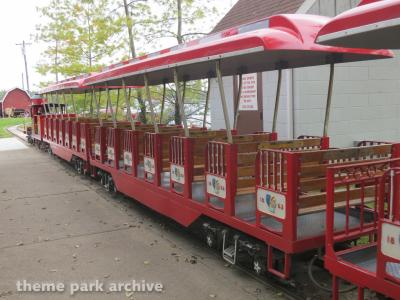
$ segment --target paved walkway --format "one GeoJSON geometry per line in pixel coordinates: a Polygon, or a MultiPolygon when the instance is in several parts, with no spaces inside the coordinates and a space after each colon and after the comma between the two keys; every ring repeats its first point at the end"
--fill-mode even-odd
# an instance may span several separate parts
{"type": "Polygon", "coordinates": [[[28,147],[24,143],[17,138],[13,137],[11,138],[0,138],[0,151],[8,151],[25,149],[28,147]]]}
{"type": "Polygon", "coordinates": [[[179,226],[133,201],[121,196],[114,198],[105,193],[95,181],[78,176],[64,163],[15,139],[0,139],[0,299],[69,299],[69,283],[86,282],[97,279],[105,283],[146,280],[148,282],[161,282],[164,287],[163,293],[77,293],[73,299],[193,299],[283,299],[280,293],[262,284],[235,268],[229,267],[213,252],[179,226]],[[25,279],[29,282],[59,282],[66,285],[66,293],[18,293],[16,289],[16,281],[25,279]]]}

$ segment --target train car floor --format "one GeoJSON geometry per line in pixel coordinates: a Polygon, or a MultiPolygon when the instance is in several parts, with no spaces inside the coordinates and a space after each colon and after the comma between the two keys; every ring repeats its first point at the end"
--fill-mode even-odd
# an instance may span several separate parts
{"type": "MultiPolygon", "coordinates": [[[[345,261],[347,261],[364,269],[371,272],[376,272],[377,264],[376,260],[377,256],[377,246],[371,246],[369,247],[361,248],[361,249],[341,255],[340,257],[345,261]]],[[[400,264],[394,263],[388,263],[386,267],[389,274],[396,278],[400,278],[400,264]]]]}

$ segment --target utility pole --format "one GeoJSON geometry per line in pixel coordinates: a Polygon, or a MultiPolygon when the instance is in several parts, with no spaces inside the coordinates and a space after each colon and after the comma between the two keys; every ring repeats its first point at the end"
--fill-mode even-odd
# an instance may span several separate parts
{"type": "Polygon", "coordinates": [[[26,50],[26,46],[31,45],[31,43],[26,43],[23,39],[22,43],[18,44],[15,45],[20,46],[21,46],[22,54],[24,59],[25,71],[26,83],[28,93],[30,90],[29,83],[29,79],[27,63],[26,50]]]}

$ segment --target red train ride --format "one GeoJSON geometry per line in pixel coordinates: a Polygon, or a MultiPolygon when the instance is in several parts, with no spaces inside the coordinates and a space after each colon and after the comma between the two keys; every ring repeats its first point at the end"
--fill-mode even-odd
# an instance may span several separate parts
{"type": "MultiPolygon", "coordinates": [[[[223,258],[231,264],[236,264],[244,257],[251,258],[254,271],[258,273],[269,272],[284,280],[291,279],[292,262],[300,254],[311,251],[316,252],[324,248],[327,233],[327,251],[333,252],[332,240],[342,248],[348,245],[341,241],[367,234],[372,240],[377,226],[395,228],[399,218],[399,204],[394,200],[384,207],[395,212],[392,219],[377,219],[387,214],[378,204],[385,200],[378,195],[386,193],[387,177],[397,182],[397,167],[400,157],[400,144],[390,142],[366,141],[353,148],[330,148],[328,133],[335,64],[348,62],[389,58],[394,55],[388,50],[354,49],[320,45],[315,42],[318,32],[331,21],[325,17],[306,15],[278,15],[239,28],[235,28],[181,45],[111,66],[98,73],[72,79],[50,86],[42,91],[43,101],[32,106],[33,125],[32,142],[46,148],[59,157],[74,164],[78,172],[85,173],[99,179],[108,190],[120,192],[187,227],[200,223],[207,245],[221,250],[223,258]],[[280,140],[275,130],[277,120],[282,70],[317,65],[330,65],[326,110],[322,136],[304,136],[291,140],[280,140]],[[241,135],[231,127],[222,77],[257,72],[278,71],[278,82],[272,131],[241,135]],[[226,129],[216,130],[188,126],[184,109],[184,101],[180,83],[192,80],[217,78],[226,129]],[[174,82],[183,126],[161,124],[154,108],[150,87],[174,82]],[[142,124],[132,117],[130,99],[127,88],[141,88],[143,85],[152,125],[142,124]],[[110,99],[110,89],[120,89],[125,102],[127,121],[119,121],[110,99]],[[106,94],[107,109],[112,121],[101,118],[100,108],[102,92],[106,94]],[[78,114],[73,94],[85,94],[84,106],[78,114]],[[91,99],[89,113],[86,109],[88,95],[91,99]],[[350,170],[356,170],[351,178],[350,170]]],[[[392,199],[398,199],[397,190],[392,184],[394,192],[392,199]]],[[[393,262],[389,256],[385,256],[385,261],[393,262]]],[[[385,294],[395,298],[390,292],[385,294]]]]}
{"type": "MultiPolygon", "coordinates": [[[[327,221],[326,244],[325,266],[333,275],[333,299],[339,299],[339,277],[358,286],[358,299],[364,299],[364,289],[368,288],[393,299],[400,299],[400,193],[399,171],[397,159],[386,161],[340,167],[329,167],[327,171],[327,221]],[[336,189],[347,189],[352,185],[362,186],[364,191],[361,200],[365,201],[372,195],[367,195],[366,190],[374,186],[374,203],[371,207],[360,210],[360,215],[371,209],[374,213],[374,218],[362,223],[356,228],[348,228],[343,232],[339,233],[335,231],[336,221],[334,217],[334,204],[337,197],[335,193],[336,189]],[[336,247],[338,243],[353,241],[363,236],[369,237],[362,244],[352,243],[352,247],[343,250],[336,247]]],[[[370,0],[361,2],[359,6],[336,17],[323,27],[317,37],[318,42],[329,45],[378,49],[384,47],[396,49],[400,49],[400,42],[398,38],[400,31],[400,1],[396,0],[376,1],[370,0]]],[[[351,205],[351,200],[346,199],[347,206],[351,205]]]]}

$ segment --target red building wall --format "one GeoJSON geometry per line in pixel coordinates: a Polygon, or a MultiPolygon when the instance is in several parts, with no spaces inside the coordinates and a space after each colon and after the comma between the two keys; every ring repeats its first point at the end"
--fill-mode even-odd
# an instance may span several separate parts
{"type": "Polygon", "coordinates": [[[29,96],[24,90],[18,88],[14,88],[16,89],[9,90],[4,97],[0,108],[2,115],[8,107],[9,108],[20,109],[24,109],[25,111],[29,111],[29,108],[31,100],[29,96]]]}

